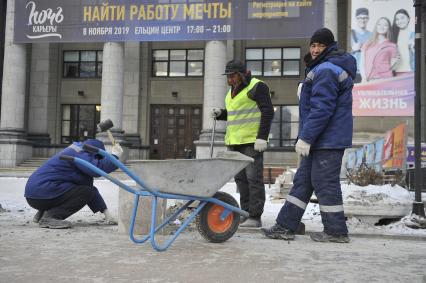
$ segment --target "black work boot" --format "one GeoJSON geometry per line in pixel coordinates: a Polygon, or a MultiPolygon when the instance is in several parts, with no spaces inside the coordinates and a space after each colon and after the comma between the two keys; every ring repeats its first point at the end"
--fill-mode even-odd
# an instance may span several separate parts
{"type": "Polygon", "coordinates": [[[292,240],[294,240],[295,236],[295,233],[291,230],[284,227],[277,223],[276,224],[269,228],[262,228],[260,229],[265,236],[272,239],[292,240]]]}
{"type": "Polygon", "coordinates": [[[34,214],[33,221],[35,223],[39,223],[39,222],[42,217],[44,213],[44,211],[40,210],[39,209],[35,215],[34,214]]]}
{"type": "Polygon", "coordinates": [[[58,229],[64,229],[71,228],[71,223],[68,221],[63,220],[55,218],[51,216],[50,216],[48,212],[45,212],[39,221],[39,227],[43,228],[58,229]]]}
{"type": "Polygon", "coordinates": [[[249,217],[244,222],[240,224],[240,227],[251,228],[258,228],[262,226],[262,223],[260,217],[259,218],[249,217]]]}
{"type": "Polygon", "coordinates": [[[310,234],[310,236],[313,241],[320,242],[325,242],[344,243],[349,243],[350,241],[348,235],[344,235],[342,234],[338,235],[334,235],[328,234],[323,231],[324,232],[314,232],[310,234]]]}
{"type": "Polygon", "coordinates": [[[240,215],[240,220],[239,224],[241,224],[245,222],[249,217],[241,216],[240,215]]]}

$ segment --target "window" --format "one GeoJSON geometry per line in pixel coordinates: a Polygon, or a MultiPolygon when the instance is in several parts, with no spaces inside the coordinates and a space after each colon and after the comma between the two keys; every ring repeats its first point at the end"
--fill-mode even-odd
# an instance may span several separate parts
{"type": "Polygon", "coordinates": [[[71,143],[74,141],[84,140],[88,138],[95,138],[96,134],[96,127],[100,120],[100,105],[87,105],[67,104],[63,104],[62,107],[62,122],[61,143],[71,143]]]}
{"type": "Polygon", "coordinates": [[[63,78],[101,78],[102,74],[102,61],[103,51],[64,51],[63,78]]]}
{"type": "Polygon", "coordinates": [[[198,77],[203,76],[204,60],[204,50],[200,49],[178,49],[174,50],[153,50],[153,77],[198,77]]]}
{"type": "Polygon", "coordinates": [[[300,68],[301,54],[300,48],[292,47],[287,48],[250,48],[246,49],[246,60],[247,68],[250,69],[253,75],[272,77],[298,77],[300,74],[300,68]]]}
{"type": "Polygon", "coordinates": [[[275,115],[272,122],[269,140],[270,147],[279,147],[294,146],[294,142],[296,141],[298,132],[299,114],[299,107],[295,105],[284,105],[280,106],[274,106],[275,115]]]}

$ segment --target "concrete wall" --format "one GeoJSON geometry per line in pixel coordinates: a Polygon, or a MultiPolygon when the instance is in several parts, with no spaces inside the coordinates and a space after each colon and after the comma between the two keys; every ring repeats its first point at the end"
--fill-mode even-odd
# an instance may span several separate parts
{"type": "Polygon", "coordinates": [[[157,49],[189,49],[200,48],[204,49],[205,41],[199,41],[195,42],[189,41],[183,42],[153,42],[141,43],[141,72],[140,76],[141,86],[141,93],[139,117],[139,131],[142,142],[142,145],[149,145],[149,135],[150,127],[149,123],[150,115],[150,104],[202,104],[203,100],[203,78],[162,78],[152,77],[152,50],[157,49]],[[177,91],[179,95],[175,98],[171,96],[172,91],[177,91]]]}
{"type": "Polygon", "coordinates": [[[204,49],[205,43],[204,41],[199,41],[197,42],[154,42],[150,44],[147,61],[149,68],[147,73],[144,74],[148,76],[148,80],[150,84],[149,101],[150,104],[202,104],[203,100],[203,77],[195,78],[162,78],[152,77],[152,50],[157,49],[192,49],[199,48],[204,49]],[[177,91],[178,95],[176,98],[171,95],[172,91],[177,91]]]}
{"type": "Polygon", "coordinates": [[[32,152],[33,150],[31,145],[27,143],[23,142],[24,143],[18,142],[12,142],[8,144],[3,142],[0,147],[0,168],[12,168],[26,160],[28,157],[32,156],[32,152]]]}
{"type": "Polygon", "coordinates": [[[150,104],[203,104],[203,83],[202,78],[196,79],[173,79],[153,78],[151,81],[150,91],[151,89],[150,98],[150,104]],[[172,97],[172,92],[177,91],[178,93],[177,97],[172,97]]]}
{"type": "Polygon", "coordinates": [[[361,144],[370,142],[379,137],[383,137],[385,132],[389,130],[402,123],[408,122],[408,137],[409,141],[413,141],[414,135],[414,121],[413,117],[356,117],[354,120],[354,136],[353,140],[354,144],[361,144]]]}
{"type": "MultiPolygon", "coordinates": [[[[52,139],[52,143],[56,144],[60,143],[61,135],[61,104],[101,104],[101,78],[83,78],[73,79],[63,78],[63,52],[69,50],[103,50],[103,43],[66,43],[64,44],[57,44],[56,58],[52,58],[53,63],[55,61],[57,68],[52,73],[55,71],[56,77],[56,95],[51,96],[49,107],[50,113],[49,117],[53,117],[49,124],[49,133],[52,139]],[[84,96],[79,96],[77,91],[84,91],[84,96]]],[[[51,57],[55,56],[53,53],[51,57]]]]}
{"type": "Polygon", "coordinates": [[[285,104],[289,104],[298,105],[298,99],[296,93],[298,82],[303,79],[304,75],[304,64],[302,59],[304,55],[308,52],[308,48],[309,40],[255,40],[253,41],[243,41],[240,46],[236,52],[241,53],[236,55],[238,57],[244,59],[245,55],[245,48],[253,48],[260,47],[258,48],[283,47],[294,47],[301,48],[301,59],[299,71],[299,77],[285,78],[280,77],[274,78],[269,77],[261,78],[268,84],[270,91],[275,93],[272,97],[272,103],[276,105],[285,104]]]}

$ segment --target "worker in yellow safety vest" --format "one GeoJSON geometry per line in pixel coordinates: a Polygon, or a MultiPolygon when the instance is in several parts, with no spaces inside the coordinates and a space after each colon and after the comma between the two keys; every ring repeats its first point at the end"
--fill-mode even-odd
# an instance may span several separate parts
{"type": "Polygon", "coordinates": [[[261,216],[263,212],[265,200],[265,190],[263,180],[263,153],[267,148],[269,134],[274,113],[268,86],[260,80],[251,76],[251,73],[241,61],[237,60],[232,60],[226,64],[224,76],[226,74],[228,85],[231,87],[228,92],[225,99],[226,109],[213,108],[211,115],[214,119],[227,121],[225,143],[230,150],[237,151],[254,159],[254,163],[249,165],[235,176],[235,180],[240,196],[240,203],[242,209],[249,212],[249,218],[242,218],[240,227],[262,227],[261,216]]]}

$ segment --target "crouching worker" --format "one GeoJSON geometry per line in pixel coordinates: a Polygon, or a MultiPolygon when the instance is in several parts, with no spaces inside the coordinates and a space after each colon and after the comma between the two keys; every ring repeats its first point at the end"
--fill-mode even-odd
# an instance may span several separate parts
{"type": "MultiPolygon", "coordinates": [[[[60,159],[61,154],[80,158],[89,162],[107,173],[109,173],[117,169],[113,163],[99,155],[83,150],[83,145],[86,144],[105,150],[104,143],[96,139],[90,139],[84,142],[75,142],[65,149],[51,158],[31,175],[25,187],[25,197],[29,205],[38,211],[34,217],[33,221],[40,224],[38,225],[43,228],[60,229],[71,227],[71,223],[64,220],[81,209],[86,205],[95,213],[100,212],[104,214],[106,223],[111,224],[117,224],[116,220],[110,215],[104,200],[100,194],[97,188],[93,186],[94,177],[100,177],[91,170],[76,163],[60,159]]],[[[118,158],[122,155],[123,151],[120,145],[117,144],[112,147],[111,153],[118,158]]]]}

